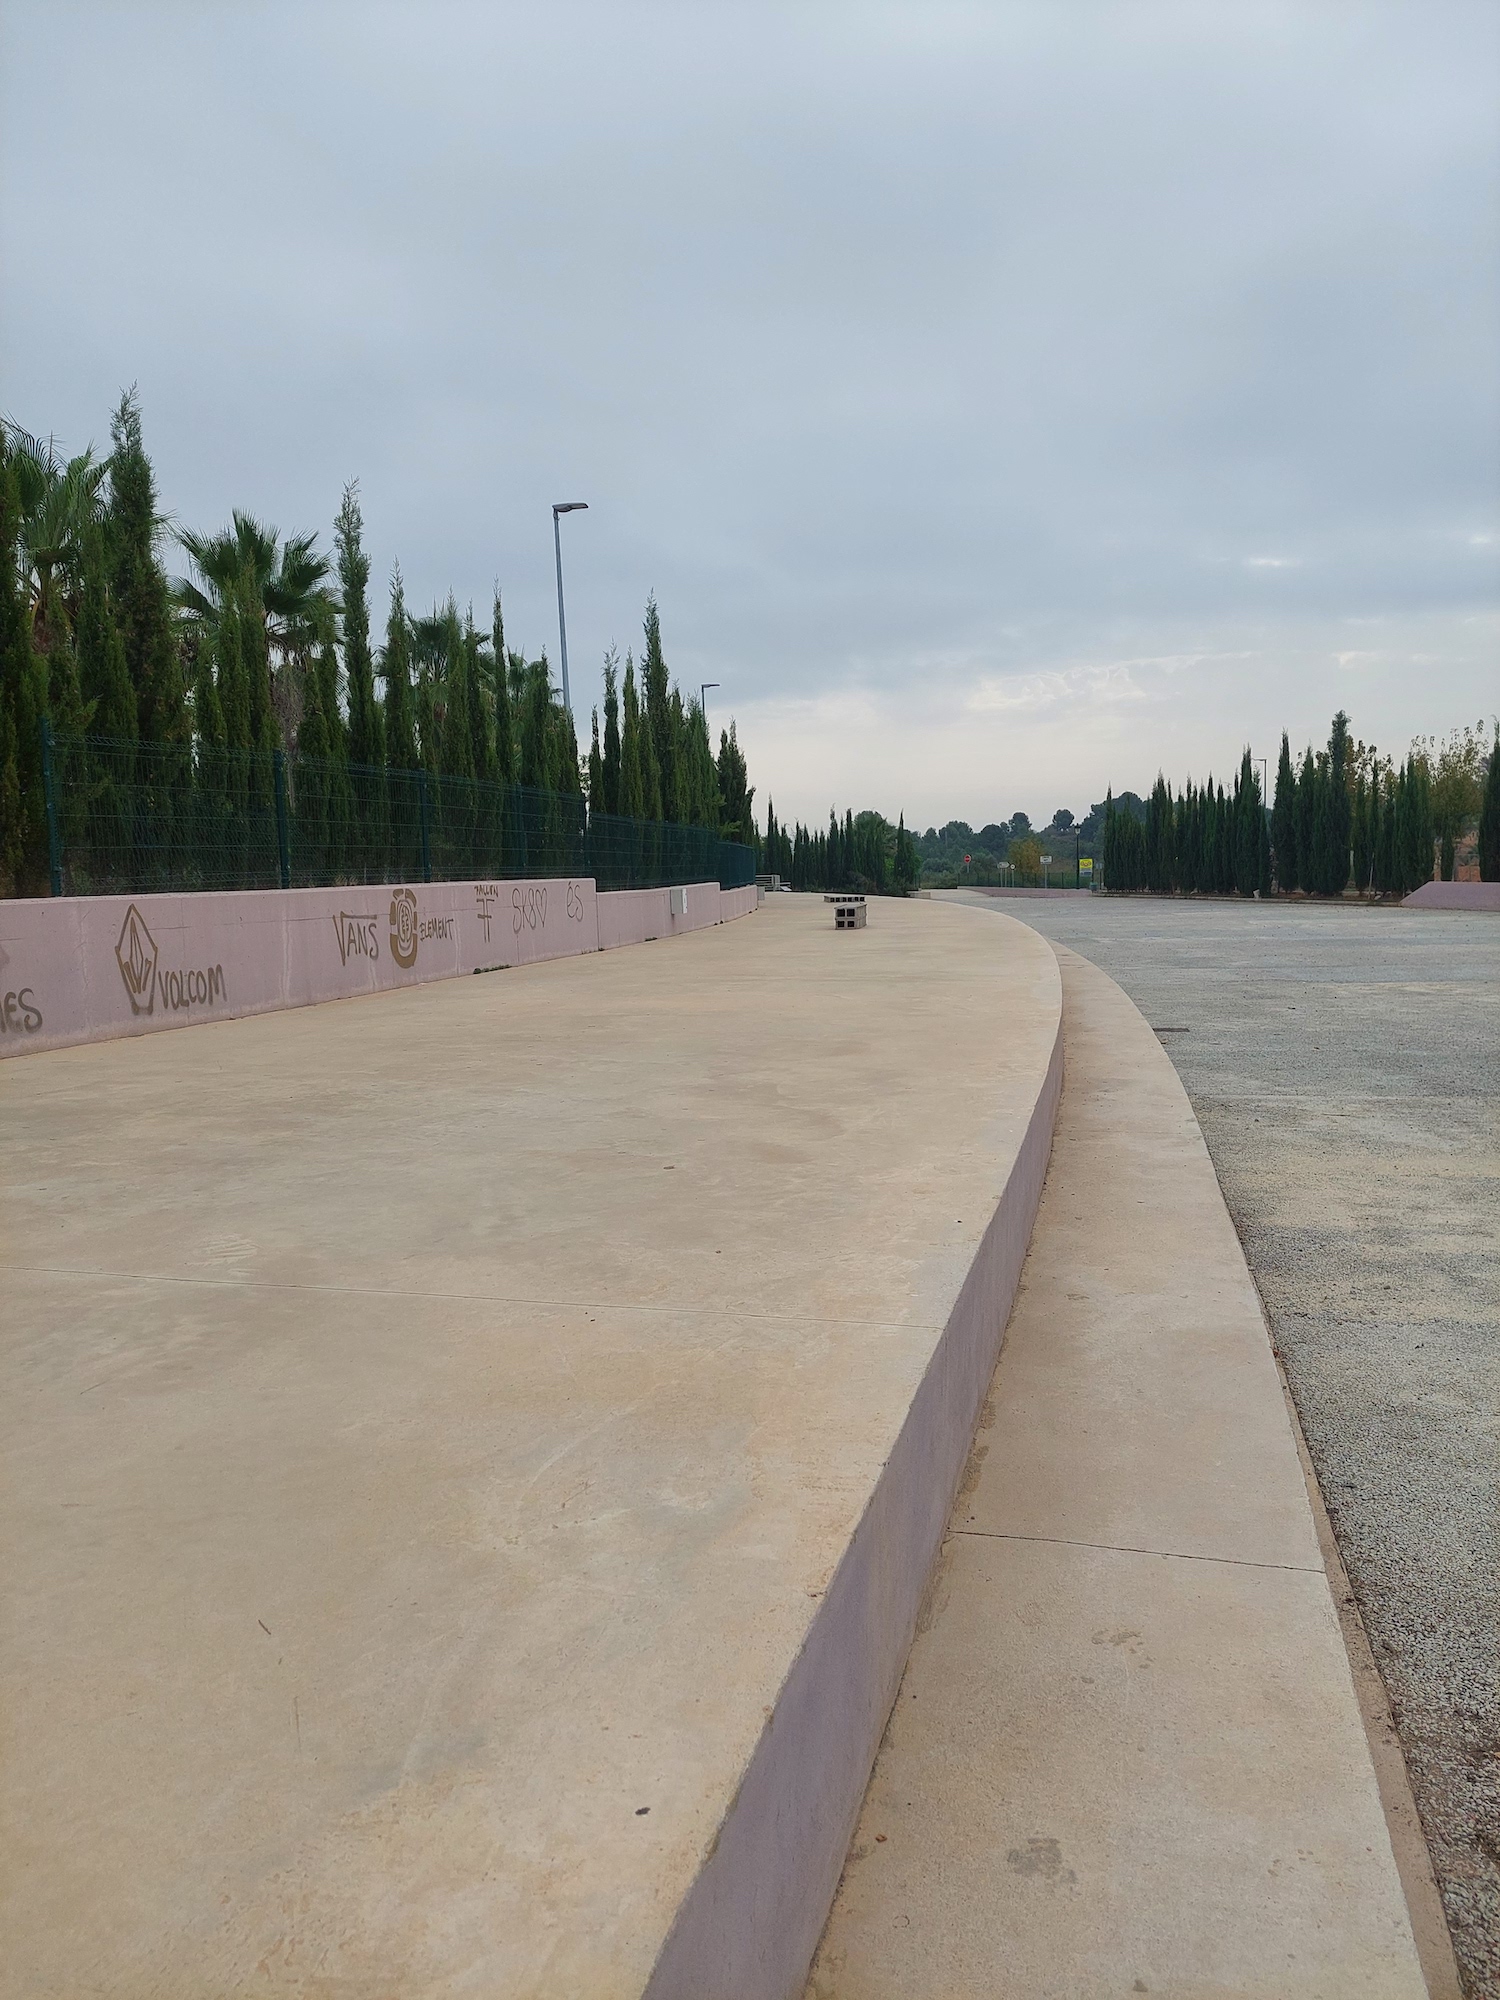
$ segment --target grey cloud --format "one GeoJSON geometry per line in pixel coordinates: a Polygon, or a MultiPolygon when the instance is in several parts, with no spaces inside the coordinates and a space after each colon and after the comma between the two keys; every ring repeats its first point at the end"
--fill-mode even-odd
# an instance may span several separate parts
{"type": "Polygon", "coordinates": [[[399,556],[415,600],[505,581],[512,628],[534,647],[552,635],[549,500],[578,491],[592,508],[569,527],[570,649],[578,663],[634,638],[646,589],[659,592],[672,662],[686,681],[713,677],[744,724],[760,786],[799,812],[868,798],[926,819],[1045,809],[1168,769],[1225,767],[1245,738],[1322,730],[1336,702],[1391,742],[1493,706],[1498,546],[1500,409],[1495,14],[1487,7],[1082,4],[990,7],[46,7],[11,2],[1,89],[4,406],[77,440],[100,434],[120,383],[139,377],[167,500],[195,524],[245,504],[288,527],[329,522],[343,478],[360,474],[377,571],[399,556]],[[1041,708],[995,705],[986,689],[1060,689],[1041,708]],[[1104,704],[1127,660],[1136,698],[1104,704]],[[841,700],[867,721],[841,730],[841,700]]]}

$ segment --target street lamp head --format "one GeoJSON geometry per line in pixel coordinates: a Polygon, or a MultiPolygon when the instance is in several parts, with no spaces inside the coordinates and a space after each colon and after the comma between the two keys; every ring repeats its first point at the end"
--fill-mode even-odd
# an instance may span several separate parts
{"type": "Polygon", "coordinates": [[[553,503],[552,510],[555,516],[574,511],[586,511],[589,503],[581,502],[568,502],[566,503],[553,503]]]}

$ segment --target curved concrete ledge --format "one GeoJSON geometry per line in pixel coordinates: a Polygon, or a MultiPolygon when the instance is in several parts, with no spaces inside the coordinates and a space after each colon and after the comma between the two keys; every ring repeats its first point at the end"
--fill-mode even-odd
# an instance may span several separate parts
{"type": "Polygon", "coordinates": [[[207,1025],[196,1035],[58,1049],[7,1072],[0,1233],[8,1284],[0,1413],[4,1785],[0,1789],[0,1993],[146,1995],[472,1992],[549,1999],[786,2000],[798,1990],[825,1915],[1009,1308],[1045,1169],[1060,1076],[1061,983],[1051,949],[1025,926],[928,903],[878,903],[865,930],[837,933],[822,902],[790,896],[660,953],[609,951],[393,993],[378,1007],[308,1008],[207,1025]]]}
{"type": "Polygon", "coordinates": [[[779,2000],[799,1992],[838,1883],[866,1782],[915,1633],[918,1614],[1016,1290],[1044,1180],[1064,1070],[1060,1010],[1045,1065],[1024,1084],[1032,1103],[992,1215],[869,1497],[766,1721],[750,1762],[668,1935],[646,1992],[651,2000],[779,2000]]]}
{"type": "Polygon", "coordinates": [[[746,914],[754,905],[754,889],[724,892],[715,881],[679,889],[597,893],[592,878],[541,878],[303,890],[0,901],[0,1057],[315,1004],[680,934],[746,914]]]}

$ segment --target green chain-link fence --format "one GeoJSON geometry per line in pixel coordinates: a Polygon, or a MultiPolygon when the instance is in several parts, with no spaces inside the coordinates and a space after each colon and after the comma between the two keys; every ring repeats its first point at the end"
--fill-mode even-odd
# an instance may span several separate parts
{"type": "Polygon", "coordinates": [[[592,876],[602,891],[716,880],[727,889],[754,881],[754,851],[706,829],[590,813],[581,795],[291,755],[60,737],[44,726],[43,749],[51,880],[54,895],[218,890],[509,877],[592,876]]]}

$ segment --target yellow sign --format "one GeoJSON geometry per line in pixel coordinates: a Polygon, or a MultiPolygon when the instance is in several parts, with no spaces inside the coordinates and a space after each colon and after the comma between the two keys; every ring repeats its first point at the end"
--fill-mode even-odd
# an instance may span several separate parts
{"type": "Polygon", "coordinates": [[[1094,862],[1092,857],[1080,857],[1078,865],[1080,874],[1091,875],[1093,871],[1094,862]]]}

